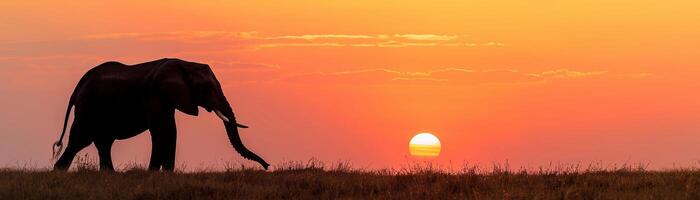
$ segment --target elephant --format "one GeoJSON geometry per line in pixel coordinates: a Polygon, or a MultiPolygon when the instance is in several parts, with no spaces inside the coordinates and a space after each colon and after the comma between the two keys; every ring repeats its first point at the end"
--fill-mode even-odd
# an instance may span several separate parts
{"type": "Polygon", "coordinates": [[[54,165],[54,170],[67,170],[78,152],[93,142],[98,150],[100,170],[114,171],[111,156],[111,148],[115,140],[122,140],[130,138],[149,130],[151,135],[152,149],[148,169],[154,171],[173,171],[175,163],[176,139],[175,109],[194,117],[198,115],[199,107],[203,107],[207,112],[213,112],[222,120],[230,142],[233,147],[243,158],[258,162],[266,171],[269,166],[267,162],[244,146],[239,135],[238,128],[249,128],[237,123],[232,109],[224,94],[220,84],[209,65],[172,58],[163,59],[132,65],[127,65],[114,61],[106,62],[87,71],[77,84],[69,100],[62,131],[59,140],[53,144],[54,159],[60,156],[54,165]],[[75,106],[73,122],[70,129],[68,145],[61,154],[68,121],[73,106],[75,106]]]}

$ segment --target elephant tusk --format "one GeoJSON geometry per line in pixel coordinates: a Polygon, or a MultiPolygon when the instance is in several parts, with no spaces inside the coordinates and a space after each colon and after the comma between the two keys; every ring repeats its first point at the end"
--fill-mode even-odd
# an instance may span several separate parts
{"type": "Polygon", "coordinates": [[[222,112],[218,110],[214,110],[215,114],[222,120],[223,120],[223,121],[228,123],[230,120],[225,116],[221,113],[222,112]]]}

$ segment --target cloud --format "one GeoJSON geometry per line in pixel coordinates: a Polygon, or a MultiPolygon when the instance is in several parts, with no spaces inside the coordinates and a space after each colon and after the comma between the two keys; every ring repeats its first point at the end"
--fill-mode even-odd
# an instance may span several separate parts
{"type": "Polygon", "coordinates": [[[262,38],[265,39],[302,39],[306,40],[325,39],[336,39],[340,38],[345,39],[372,39],[376,38],[375,36],[367,35],[360,35],[338,34],[312,34],[310,35],[295,35],[277,36],[262,38]]]}
{"type": "Polygon", "coordinates": [[[430,78],[418,77],[398,77],[391,79],[391,81],[408,83],[417,84],[433,84],[442,82],[446,82],[449,80],[443,79],[430,78]]]}
{"type": "Polygon", "coordinates": [[[480,46],[479,44],[473,43],[446,43],[442,44],[442,46],[453,47],[473,47],[480,46]]]}
{"type": "Polygon", "coordinates": [[[250,38],[250,36],[255,34],[255,32],[239,32],[217,31],[183,31],[179,32],[141,32],[119,33],[93,34],[81,36],[75,39],[100,40],[107,40],[128,39],[143,40],[147,41],[149,40],[153,41],[158,40],[174,40],[183,41],[203,39],[241,39],[250,38]]]}
{"type": "Polygon", "coordinates": [[[296,47],[367,47],[390,48],[421,47],[449,46],[458,47],[493,46],[503,46],[503,44],[491,42],[480,44],[473,42],[459,41],[461,38],[457,35],[418,34],[379,34],[375,35],[357,34],[312,34],[310,35],[294,35],[272,36],[263,37],[261,36],[250,36],[253,38],[268,40],[272,40],[287,39],[292,41],[276,43],[269,43],[263,42],[257,45],[258,48],[296,47]],[[305,41],[294,41],[294,39],[299,40],[305,41]]]}
{"type": "Polygon", "coordinates": [[[390,40],[391,41],[382,42],[377,44],[377,47],[383,47],[396,48],[401,47],[420,46],[424,46],[422,47],[431,46],[435,46],[438,44],[436,43],[423,43],[405,42],[401,42],[390,40]]]}
{"type": "Polygon", "coordinates": [[[504,46],[504,44],[500,42],[486,42],[488,43],[484,43],[480,46],[504,46]]]}
{"type": "Polygon", "coordinates": [[[410,40],[434,41],[445,41],[454,40],[458,38],[458,36],[454,35],[446,35],[426,34],[394,34],[393,36],[396,38],[402,38],[410,40]]]}
{"type": "Polygon", "coordinates": [[[551,70],[535,73],[529,73],[511,69],[495,70],[473,70],[455,67],[453,68],[445,68],[423,72],[406,72],[382,68],[378,68],[350,71],[326,72],[318,72],[297,74],[286,77],[282,80],[297,83],[334,84],[386,84],[403,83],[426,84],[478,85],[495,84],[525,84],[542,83],[565,79],[582,79],[587,77],[604,75],[607,72],[597,71],[579,71],[568,69],[559,69],[551,70]]]}
{"type": "Polygon", "coordinates": [[[555,69],[557,70],[552,70],[539,73],[531,73],[530,75],[543,78],[556,79],[578,78],[580,78],[592,76],[601,75],[606,73],[606,71],[599,71],[587,72],[575,71],[567,69],[555,69]]]}
{"type": "Polygon", "coordinates": [[[391,40],[391,41],[380,42],[376,43],[313,43],[281,43],[261,44],[256,46],[256,48],[268,48],[291,47],[369,47],[392,48],[419,47],[433,47],[437,46],[454,47],[467,47],[486,46],[490,45],[480,45],[472,43],[448,43],[444,44],[431,42],[403,42],[395,41],[391,40]]]}
{"type": "Polygon", "coordinates": [[[474,41],[462,34],[425,34],[403,33],[368,34],[345,34],[341,33],[325,34],[313,34],[287,35],[263,34],[253,31],[244,32],[226,31],[174,31],[170,32],[124,32],[89,34],[66,39],[33,41],[7,42],[0,44],[0,56],[9,57],[75,56],[117,59],[132,58],[136,60],[141,58],[174,57],[200,57],[214,54],[219,55],[244,53],[266,49],[277,48],[419,48],[445,47],[466,48],[489,47],[499,47],[505,44],[489,41],[474,41]]]}
{"type": "Polygon", "coordinates": [[[280,70],[281,68],[280,66],[275,64],[261,63],[252,62],[232,61],[212,61],[208,63],[212,68],[219,70],[238,71],[244,71],[267,70],[280,70]]]}
{"type": "Polygon", "coordinates": [[[92,41],[107,40],[134,40],[144,42],[172,41],[186,43],[227,44],[232,47],[253,50],[265,48],[298,47],[366,47],[389,48],[424,47],[444,46],[457,47],[498,46],[503,46],[504,43],[487,41],[489,42],[469,41],[459,35],[421,34],[315,34],[289,35],[263,35],[255,31],[243,32],[219,31],[184,31],[180,32],[145,32],[93,34],[81,36],[73,40],[88,40],[92,41]]]}
{"type": "Polygon", "coordinates": [[[445,69],[440,69],[429,72],[430,76],[434,78],[448,80],[449,82],[463,84],[480,84],[503,83],[522,83],[543,81],[539,78],[516,70],[503,69],[505,70],[487,70],[477,71],[459,68],[447,68],[445,69]]]}
{"type": "Polygon", "coordinates": [[[405,72],[401,72],[382,68],[377,68],[375,69],[369,69],[353,71],[325,72],[316,72],[297,74],[291,75],[283,79],[286,81],[304,83],[329,83],[352,84],[379,84],[384,83],[388,80],[405,75],[405,72]]]}
{"type": "MultiPolygon", "coordinates": [[[[263,36],[256,36],[250,35],[249,39],[250,38],[263,39],[267,40],[280,39],[301,39],[306,40],[329,39],[378,39],[382,40],[399,39],[413,40],[432,41],[445,41],[458,39],[458,35],[447,35],[425,34],[392,34],[394,35],[386,34],[371,35],[363,34],[305,34],[303,35],[292,35],[270,36],[265,37],[263,36]]],[[[248,32],[251,33],[257,33],[255,32],[248,32]]]]}
{"type": "Polygon", "coordinates": [[[269,44],[261,44],[256,46],[259,48],[267,48],[286,47],[338,47],[347,46],[347,45],[339,43],[273,43],[269,44]]]}

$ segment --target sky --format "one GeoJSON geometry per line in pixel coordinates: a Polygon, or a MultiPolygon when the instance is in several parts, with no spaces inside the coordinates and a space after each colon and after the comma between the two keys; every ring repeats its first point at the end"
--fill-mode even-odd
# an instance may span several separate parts
{"type": "MultiPolygon", "coordinates": [[[[107,61],[135,64],[167,57],[209,64],[219,79],[239,121],[252,127],[241,132],[244,144],[272,164],[313,159],[329,162],[349,162],[360,168],[395,168],[416,160],[409,155],[408,142],[416,133],[431,132],[441,140],[441,155],[427,161],[445,165],[508,163],[512,166],[529,167],[597,163],[606,166],[641,163],[655,169],[697,165],[700,159],[700,82],[700,17],[698,1],[547,1],[492,0],[488,1],[333,1],[321,0],[299,1],[64,1],[0,1],[0,95],[0,166],[49,167],[52,144],[60,135],[66,104],[75,84],[88,69],[107,61]]],[[[214,168],[230,163],[255,165],[240,158],[228,143],[224,128],[214,114],[208,113],[195,117],[177,113],[178,136],[177,165],[181,168],[214,168]]],[[[114,165],[147,164],[150,154],[150,135],[145,133],[134,138],[117,142],[113,148],[114,165]]],[[[94,145],[80,152],[96,158],[94,145]]]]}

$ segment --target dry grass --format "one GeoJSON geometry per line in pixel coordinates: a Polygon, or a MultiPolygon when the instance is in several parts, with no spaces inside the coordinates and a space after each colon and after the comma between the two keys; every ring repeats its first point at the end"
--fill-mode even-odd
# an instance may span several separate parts
{"type": "Polygon", "coordinates": [[[145,171],[139,168],[133,168],[119,172],[98,172],[93,165],[78,165],[77,170],[70,172],[53,172],[45,170],[0,169],[0,199],[339,199],[547,199],[700,199],[700,170],[683,169],[660,171],[647,171],[641,166],[624,166],[607,169],[591,166],[582,167],[575,165],[544,168],[536,170],[510,170],[507,165],[495,165],[486,170],[474,166],[466,165],[457,170],[440,168],[427,163],[412,163],[399,170],[365,170],[353,168],[347,163],[327,164],[312,160],[307,162],[287,162],[270,172],[243,166],[229,166],[227,171],[178,172],[170,173],[145,171]]]}

